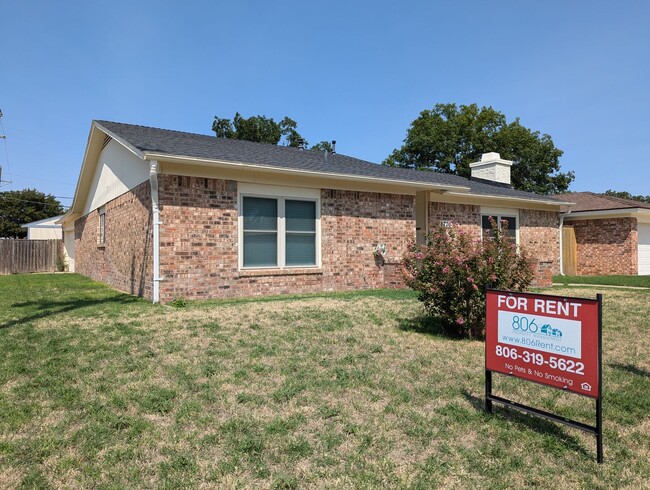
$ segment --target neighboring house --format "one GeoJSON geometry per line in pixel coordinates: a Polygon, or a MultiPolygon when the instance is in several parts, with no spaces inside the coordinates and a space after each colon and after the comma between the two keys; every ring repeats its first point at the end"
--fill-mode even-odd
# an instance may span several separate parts
{"type": "Polygon", "coordinates": [[[62,226],[56,222],[64,215],[52,217],[20,225],[27,230],[27,239],[36,240],[43,240],[62,239],[62,226]]]}
{"type": "Polygon", "coordinates": [[[650,275],[650,204],[632,200],[587,192],[577,192],[558,195],[558,198],[576,204],[563,215],[563,273],[570,275],[609,275],[613,274],[634,275],[650,275]]]}
{"type": "Polygon", "coordinates": [[[490,215],[508,221],[513,239],[533,253],[539,282],[550,283],[551,274],[559,272],[559,220],[562,203],[550,197],[514,190],[510,186],[510,162],[500,159],[498,154],[487,154],[472,166],[474,178],[382,166],[338,154],[284,147],[105,121],[93,121],[72,208],[62,218],[65,244],[75,271],[129,292],[165,303],[179,297],[195,299],[401,286],[401,258],[412,240],[422,240],[429,228],[456,223],[480,240],[490,215]],[[384,260],[376,260],[372,252],[383,243],[387,250],[384,260]]]}

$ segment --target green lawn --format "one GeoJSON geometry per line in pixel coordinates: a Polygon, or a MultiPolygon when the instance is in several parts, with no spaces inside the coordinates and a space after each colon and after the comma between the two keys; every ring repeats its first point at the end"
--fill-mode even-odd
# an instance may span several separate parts
{"type": "Polygon", "coordinates": [[[634,276],[622,275],[600,276],[553,276],[554,283],[566,285],[573,284],[607,285],[614,286],[643,287],[650,288],[650,276],[634,276]]]}
{"type": "MultiPolygon", "coordinates": [[[[650,292],[608,289],[604,294],[604,390],[605,465],[595,464],[595,438],[579,431],[498,406],[491,417],[484,412],[484,343],[454,340],[433,334],[421,318],[422,308],[412,293],[387,291],[195,303],[177,309],[152,305],[75,275],[18,275],[0,277],[0,488],[422,488],[644,488],[650,478],[650,292]]],[[[496,376],[496,393],[593,424],[594,401],[518,380],[496,376]]],[[[556,288],[551,293],[594,297],[597,290],[556,288]]]]}

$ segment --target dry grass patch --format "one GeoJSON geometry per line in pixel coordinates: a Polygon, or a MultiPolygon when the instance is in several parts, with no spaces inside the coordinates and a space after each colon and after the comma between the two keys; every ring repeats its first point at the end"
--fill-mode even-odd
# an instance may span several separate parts
{"type": "MultiPolygon", "coordinates": [[[[0,485],[46,487],[313,488],[345,488],[520,487],[525,485],[580,487],[642,486],[648,475],[648,346],[634,340],[648,334],[648,295],[610,290],[605,293],[605,466],[594,464],[594,439],[574,430],[498,407],[492,417],[483,413],[483,342],[453,340],[435,334],[413,295],[399,291],[189,304],[185,309],[156,307],[75,276],[0,277],[0,421],[0,485]]],[[[590,422],[594,402],[531,384],[500,377],[496,386],[513,398],[590,422]]],[[[553,290],[552,293],[593,297],[595,290],[553,290]]]]}

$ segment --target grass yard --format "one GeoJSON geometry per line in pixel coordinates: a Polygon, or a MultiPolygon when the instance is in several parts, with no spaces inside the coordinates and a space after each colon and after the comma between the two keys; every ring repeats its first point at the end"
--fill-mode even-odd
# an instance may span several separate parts
{"type": "MultiPolygon", "coordinates": [[[[19,275],[0,277],[0,488],[348,488],[437,488],[647,488],[650,475],[650,293],[646,291],[604,290],[604,389],[605,465],[595,463],[595,438],[585,433],[495,405],[494,416],[484,414],[484,343],[454,340],[433,334],[420,317],[422,309],[412,293],[384,291],[257,300],[190,303],[184,308],[157,307],[75,275],[19,275]]],[[[594,402],[586,398],[495,375],[496,393],[594,424],[594,402]]],[[[593,297],[598,290],[554,288],[549,293],[593,297]]]]}
{"type": "Polygon", "coordinates": [[[554,283],[566,285],[573,284],[607,285],[614,286],[641,287],[650,288],[650,275],[644,276],[615,275],[605,276],[565,276],[560,275],[556,276],[553,276],[554,283]]]}

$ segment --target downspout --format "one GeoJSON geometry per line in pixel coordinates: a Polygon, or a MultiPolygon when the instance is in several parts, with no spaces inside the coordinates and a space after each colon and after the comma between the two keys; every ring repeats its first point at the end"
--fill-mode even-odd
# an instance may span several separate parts
{"type": "Polygon", "coordinates": [[[161,279],[160,274],[160,259],[159,254],[160,248],[159,229],[159,225],[162,224],[159,220],[159,205],[158,182],[158,161],[152,160],[150,167],[150,173],[149,177],[150,181],[152,204],[153,244],[152,242],[153,254],[153,303],[156,304],[160,302],[160,290],[159,288],[161,279]]]}
{"type": "Polygon", "coordinates": [[[571,208],[565,213],[560,213],[559,237],[559,241],[560,255],[559,259],[560,275],[564,276],[563,263],[563,230],[564,218],[571,213],[571,208]]]}

